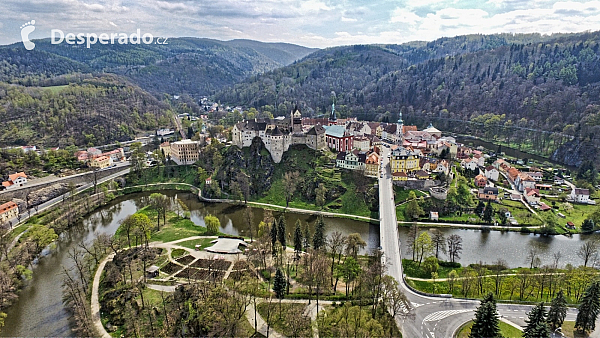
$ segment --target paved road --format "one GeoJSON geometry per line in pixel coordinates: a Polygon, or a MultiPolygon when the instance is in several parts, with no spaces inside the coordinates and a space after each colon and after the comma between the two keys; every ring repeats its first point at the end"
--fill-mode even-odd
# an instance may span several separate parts
{"type": "MultiPolygon", "coordinates": [[[[27,209],[31,212],[24,212],[19,215],[21,218],[15,217],[8,221],[13,225],[11,229],[19,223],[26,221],[29,217],[37,214],[42,212],[51,207],[63,201],[63,199],[69,196],[69,192],[64,194],[43,203],[37,206],[37,208],[33,208],[27,209]]],[[[101,179],[98,179],[97,184],[100,184],[118,177],[128,174],[131,169],[127,168],[123,170],[113,174],[101,179]]],[[[79,193],[89,188],[93,187],[93,182],[81,186],[75,189],[75,193],[79,193]]]]}
{"type": "MultiPolygon", "coordinates": [[[[382,155],[383,174],[379,179],[380,217],[380,244],[384,254],[384,262],[388,267],[388,273],[399,282],[401,290],[405,293],[412,304],[412,308],[403,316],[396,319],[404,337],[424,337],[428,338],[443,337],[451,337],[461,325],[474,318],[474,312],[480,301],[425,296],[415,293],[407,287],[402,277],[401,255],[392,185],[392,178],[387,156],[391,151],[383,146],[382,155]]],[[[526,325],[524,321],[527,317],[527,312],[531,310],[532,306],[526,305],[497,304],[499,314],[505,320],[514,325],[522,327],[526,325]]],[[[576,309],[569,309],[567,320],[574,320],[576,315],[576,309]]]]}

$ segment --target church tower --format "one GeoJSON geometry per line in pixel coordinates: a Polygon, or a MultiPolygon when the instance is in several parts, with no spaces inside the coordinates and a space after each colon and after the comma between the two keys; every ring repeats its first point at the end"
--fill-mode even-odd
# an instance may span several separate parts
{"type": "Polygon", "coordinates": [[[328,121],[328,125],[336,125],[337,123],[337,118],[335,112],[335,102],[332,103],[332,108],[328,121]]]}
{"type": "Polygon", "coordinates": [[[403,133],[404,135],[403,131],[404,127],[402,117],[402,113],[399,113],[399,118],[397,123],[396,134],[396,139],[398,143],[398,144],[402,144],[404,140],[403,133]]]}

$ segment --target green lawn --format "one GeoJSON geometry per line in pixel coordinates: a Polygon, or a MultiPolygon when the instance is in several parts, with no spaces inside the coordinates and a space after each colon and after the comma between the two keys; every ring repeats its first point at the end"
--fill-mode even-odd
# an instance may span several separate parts
{"type": "Polygon", "coordinates": [[[69,86],[67,85],[60,85],[56,86],[40,87],[51,92],[54,94],[56,94],[60,92],[69,86]]]}
{"type": "Polygon", "coordinates": [[[581,334],[575,331],[574,327],[576,322],[572,321],[564,321],[563,324],[561,328],[564,335],[569,338],[581,338],[590,337],[586,334],[581,334]]]}
{"type": "Polygon", "coordinates": [[[307,304],[301,303],[280,303],[275,301],[269,305],[268,303],[264,302],[257,305],[257,309],[262,318],[272,326],[274,330],[286,336],[305,337],[311,336],[310,319],[306,326],[301,328],[298,332],[293,332],[289,325],[287,323],[288,313],[293,314],[302,313],[306,307],[307,304]],[[270,312],[270,316],[266,315],[270,312]]]}
{"type": "Polygon", "coordinates": [[[195,249],[195,245],[201,245],[201,249],[203,249],[212,245],[211,241],[215,240],[212,238],[205,238],[203,239],[199,239],[186,241],[177,243],[177,245],[188,248],[193,249],[195,249]]]}
{"type": "Polygon", "coordinates": [[[183,249],[173,249],[171,252],[171,257],[174,259],[178,258],[188,253],[187,252],[187,251],[183,249]]]}
{"type": "MultiPolygon", "coordinates": [[[[499,321],[499,325],[502,337],[507,338],[518,338],[522,337],[522,331],[506,323],[499,321]]],[[[458,330],[456,338],[468,338],[471,331],[471,328],[473,324],[472,320],[458,330]]]]}

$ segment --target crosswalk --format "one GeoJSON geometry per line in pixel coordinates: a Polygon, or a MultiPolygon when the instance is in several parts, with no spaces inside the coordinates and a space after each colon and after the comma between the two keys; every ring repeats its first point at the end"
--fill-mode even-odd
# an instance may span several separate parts
{"type": "Polygon", "coordinates": [[[426,322],[438,321],[453,315],[467,312],[471,312],[474,310],[447,310],[445,311],[440,311],[432,313],[426,316],[423,321],[426,322]]]}

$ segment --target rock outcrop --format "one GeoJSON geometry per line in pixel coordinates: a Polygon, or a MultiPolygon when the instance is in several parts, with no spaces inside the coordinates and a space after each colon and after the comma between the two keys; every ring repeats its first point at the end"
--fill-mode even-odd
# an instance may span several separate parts
{"type": "Polygon", "coordinates": [[[27,201],[28,205],[32,207],[41,204],[45,202],[61,195],[68,191],[68,185],[65,183],[58,183],[29,193],[27,197],[27,201]]]}

